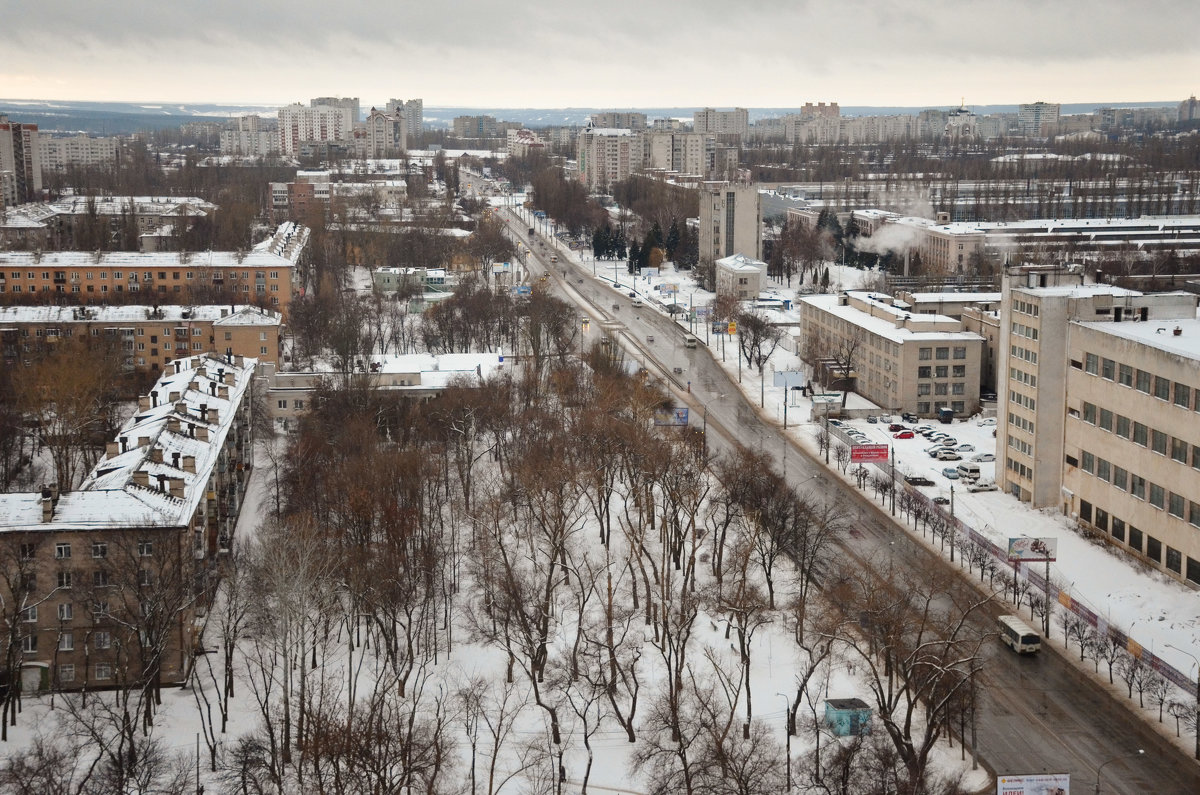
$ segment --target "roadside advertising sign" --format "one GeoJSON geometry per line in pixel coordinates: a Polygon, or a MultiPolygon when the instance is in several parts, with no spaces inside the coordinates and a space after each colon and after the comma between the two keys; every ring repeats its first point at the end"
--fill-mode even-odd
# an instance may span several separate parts
{"type": "Polygon", "coordinates": [[[737,334],[737,325],[736,321],[730,321],[728,324],[728,334],[733,335],[737,334]]]}
{"type": "Polygon", "coordinates": [[[997,777],[997,795],[1070,795],[1070,775],[1066,773],[1054,774],[1003,775],[997,777]]]}
{"type": "Polygon", "coordinates": [[[887,461],[889,458],[889,446],[886,444],[859,444],[851,446],[851,462],[872,462],[887,461]]]}
{"type": "Polygon", "coordinates": [[[1007,559],[1011,562],[1054,562],[1057,558],[1057,538],[1042,538],[1020,537],[1022,538],[1009,538],[1007,559]]]}
{"type": "Polygon", "coordinates": [[[655,426],[684,426],[688,425],[689,417],[689,410],[686,406],[681,408],[661,409],[656,411],[654,422],[655,426]]]}

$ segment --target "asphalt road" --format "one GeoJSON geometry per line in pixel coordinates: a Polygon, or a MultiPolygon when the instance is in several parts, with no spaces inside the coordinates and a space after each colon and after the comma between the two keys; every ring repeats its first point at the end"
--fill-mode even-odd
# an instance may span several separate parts
{"type": "MultiPolygon", "coordinates": [[[[999,774],[1070,773],[1075,792],[1094,791],[1098,768],[1105,763],[1101,793],[1200,793],[1200,765],[1165,739],[1050,647],[1028,657],[1018,657],[998,642],[989,649],[978,711],[977,739],[980,756],[989,769],[999,774]]],[[[683,346],[684,330],[656,309],[634,307],[626,289],[618,291],[583,268],[568,263],[560,248],[558,264],[549,263],[550,246],[535,245],[530,269],[548,268],[560,293],[594,318],[589,334],[616,333],[633,356],[673,387],[677,397],[692,407],[692,425],[705,424],[711,450],[729,450],[733,439],[771,454],[790,484],[851,507],[858,515],[855,531],[844,540],[848,552],[863,560],[883,560],[915,578],[932,567],[951,565],[913,540],[889,515],[852,487],[826,474],[822,464],[789,443],[774,425],[764,423],[756,409],[738,395],[737,386],[705,349],[703,332],[697,349],[683,346]]],[[[1011,611],[997,604],[979,622],[980,631],[993,632],[995,615],[1011,611]]],[[[525,240],[526,229],[519,220],[511,226],[525,240]]],[[[725,353],[731,359],[736,355],[731,345],[725,353]]],[[[712,355],[720,359],[720,349],[714,345],[712,355]]]]}

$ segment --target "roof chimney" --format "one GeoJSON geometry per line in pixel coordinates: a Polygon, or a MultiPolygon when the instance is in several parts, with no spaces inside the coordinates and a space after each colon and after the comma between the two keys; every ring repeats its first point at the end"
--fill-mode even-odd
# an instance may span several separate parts
{"type": "Polygon", "coordinates": [[[106,458],[112,458],[117,456],[121,452],[119,443],[115,441],[110,441],[106,443],[106,458]]]}
{"type": "Polygon", "coordinates": [[[133,481],[135,485],[145,488],[149,488],[149,473],[144,470],[136,470],[133,474],[133,481]]]}
{"type": "Polygon", "coordinates": [[[144,395],[138,397],[138,405],[139,411],[145,411],[151,409],[151,397],[144,395]]]}
{"type": "Polygon", "coordinates": [[[176,469],[180,469],[180,463],[181,453],[177,451],[172,453],[172,467],[176,469]]]}
{"type": "Polygon", "coordinates": [[[150,444],[150,436],[139,436],[138,439],[138,446],[139,448],[147,446],[150,444]]]}
{"type": "Polygon", "coordinates": [[[168,478],[169,492],[172,497],[183,499],[185,495],[184,494],[185,482],[183,478],[168,478]]]}
{"type": "Polygon", "coordinates": [[[152,407],[157,407],[158,403],[158,390],[151,390],[149,394],[151,399],[151,403],[152,407]]]}
{"type": "Polygon", "coordinates": [[[47,493],[48,490],[43,490],[43,495],[41,500],[42,508],[42,523],[49,523],[53,517],[54,505],[52,500],[47,493]]]}
{"type": "Polygon", "coordinates": [[[165,493],[168,491],[167,485],[168,477],[164,474],[158,474],[156,477],[159,491],[165,493]]]}
{"type": "Polygon", "coordinates": [[[195,473],[196,471],[196,460],[194,456],[184,456],[182,460],[182,468],[184,472],[195,473]]]}
{"type": "Polygon", "coordinates": [[[150,460],[154,463],[163,463],[163,450],[159,447],[156,446],[150,449],[150,460]]]}

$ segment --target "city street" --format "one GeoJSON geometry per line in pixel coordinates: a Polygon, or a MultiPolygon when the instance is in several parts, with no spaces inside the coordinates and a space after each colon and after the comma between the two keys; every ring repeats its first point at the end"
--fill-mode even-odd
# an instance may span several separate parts
{"type": "MultiPolygon", "coordinates": [[[[1200,768],[1188,757],[1049,646],[1032,657],[1017,657],[998,642],[990,646],[981,700],[977,737],[980,757],[996,773],[1070,773],[1079,791],[1094,784],[1097,768],[1113,759],[1145,749],[1145,758],[1116,761],[1104,768],[1104,792],[1200,792],[1200,768]]],[[[949,565],[927,549],[866,496],[828,472],[804,450],[791,444],[776,426],[763,422],[755,408],[738,394],[738,386],[713,359],[702,342],[694,349],[684,347],[684,330],[651,306],[634,307],[626,289],[619,291],[592,276],[589,268],[571,263],[560,248],[558,261],[549,271],[557,291],[597,321],[620,323],[620,344],[655,375],[664,379],[680,402],[690,407],[693,427],[705,426],[711,452],[728,451],[734,440],[769,453],[790,483],[847,506],[857,513],[856,532],[842,539],[847,553],[861,560],[888,560],[908,576],[917,577],[934,566],[949,565]]],[[[533,274],[552,265],[535,242],[530,264],[533,274]]],[[[980,617],[980,631],[993,632],[995,616],[1010,610],[997,604],[987,618],[980,617]]],[[[600,322],[592,322],[590,336],[604,333],[600,322]]],[[[736,356],[731,345],[725,356],[736,356]]]]}

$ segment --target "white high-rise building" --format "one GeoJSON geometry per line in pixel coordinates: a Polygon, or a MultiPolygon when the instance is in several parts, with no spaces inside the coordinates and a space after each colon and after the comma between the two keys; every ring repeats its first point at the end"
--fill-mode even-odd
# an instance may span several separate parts
{"type": "Polygon", "coordinates": [[[116,162],[119,148],[117,137],[91,137],[81,134],[73,137],[56,137],[40,136],[40,144],[43,169],[60,171],[72,166],[88,168],[109,166],[116,162]]]}
{"type": "Polygon", "coordinates": [[[0,181],[4,191],[0,198],[0,204],[9,205],[24,203],[39,200],[42,188],[42,172],[41,149],[37,124],[10,122],[7,116],[0,114],[0,173],[6,172],[11,176],[0,181]]]}
{"type": "Polygon", "coordinates": [[[1055,134],[1059,119],[1061,106],[1056,103],[1039,102],[1019,105],[1018,116],[1019,129],[1021,134],[1028,137],[1044,137],[1055,134]]]}
{"type": "Polygon", "coordinates": [[[761,211],[757,187],[752,184],[737,184],[722,182],[711,182],[703,184],[700,195],[699,255],[701,259],[710,259],[714,261],[737,254],[742,254],[755,260],[762,259],[761,211]]]}
{"type": "Polygon", "coordinates": [[[404,112],[384,112],[372,108],[365,122],[366,132],[366,152],[368,157],[379,158],[394,156],[407,149],[407,125],[404,112]]]}
{"type": "Polygon", "coordinates": [[[402,114],[406,125],[407,134],[412,141],[419,140],[424,131],[423,124],[423,99],[418,98],[410,100],[390,99],[386,106],[387,113],[402,114]]]}
{"type": "Polygon", "coordinates": [[[748,112],[744,107],[726,111],[721,111],[710,108],[694,111],[694,132],[721,135],[736,135],[743,139],[747,138],[749,134],[748,112]]]}
{"type": "Polygon", "coordinates": [[[296,103],[282,108],[278,111],[279,125],[279,149],[284,154],[293,156],[299,153],[301,142],[347,142],[352,140],[353,126],[352,109],[344,106],[321,106],[309,107],[296,103]]]}
{"type": "Polygon", "coordinates": [[[257,156],[264,156],[278,154],[280,150],[280,138],[276,131],[266,129],[262,119],[256,115],[244,115],[232,120],[232,128],[221,131],[220,142],[222,154],[257,156]]]}
{"type": "Polygon", "coordinates": [[[615,184],[628,178],[634,169],[641,166],[641,144],[638,136],[628,129],[616,129],[590,127],[580,133],[577,143],[577,155],[580,178],[590,190],[607,191],[615,184]]]}

